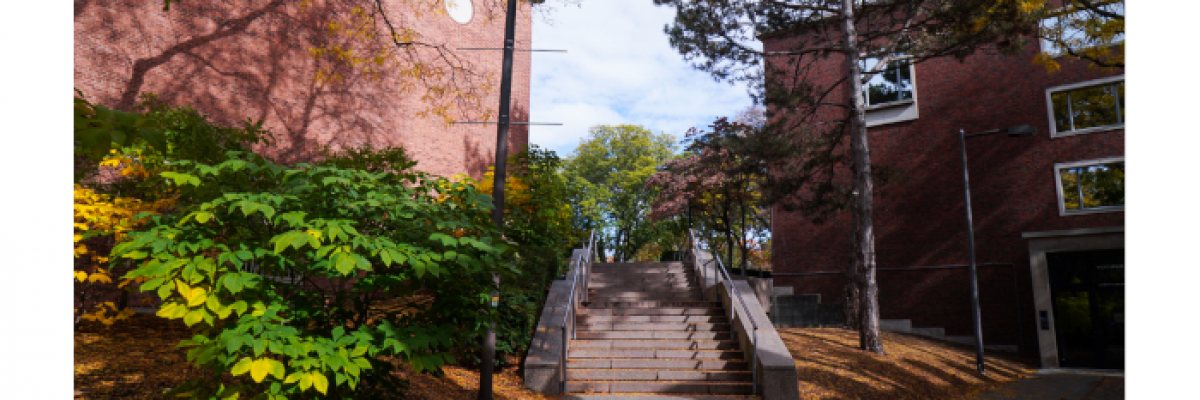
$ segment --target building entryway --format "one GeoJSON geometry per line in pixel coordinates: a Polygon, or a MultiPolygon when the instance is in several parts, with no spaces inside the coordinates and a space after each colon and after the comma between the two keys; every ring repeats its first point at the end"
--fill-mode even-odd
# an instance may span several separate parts
{"type": "Polygon", "coordinates": [[[1125,332],[1124,249],[1086,251],[1050,252],[1045,253],[1048,271],[1059,366],[1069,368],[1124,369],[1124,354],[1125,332]]]}

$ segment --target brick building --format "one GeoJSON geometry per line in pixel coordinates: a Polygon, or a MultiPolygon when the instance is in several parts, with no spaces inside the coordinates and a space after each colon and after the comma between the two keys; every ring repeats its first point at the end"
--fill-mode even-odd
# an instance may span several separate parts
{"type": "MultiPolygon", "coordinates": [[[[346,26],[362,20],[353,7],[369,8],[375,3],[334,0],[294,2],[278,0],[241,0],[226,2],[176,2],[165,12],[161,1],[106,0],[76,0],[74,14],[75,85],[92,101],[115,109],[130,110],[141,93],[153,92],[171,105],[191,105],[220,125],[235,126],[248,119],[260,120],[279,140],[275,147],[257,150],[285,161],[306,161],[316,146],[328,144],[334,147],[365,144],[403,146],[419,163],[416,168],[444,176],[465,172],[478,178],[494,160],[496,125],[450,125],[441,116],[420,114],[438,106],[421,97],[447,98],[426,92],[411,72],[407,79],[400,67],[384,65],[377,81],[364,68],[347,68],[313,56],[314,47],[355,46],[362,57],[390,47],[373,40],[351,40],[344,34],[331,35],[328,29],[330,21],[346,26]],[[340,81],[324,82],[314,79],[319,68],[327,67],[343,75],[340,81]]],[[[448,52],[440,54],[428,46],[413,46],[412,54],[440,67],[443,55],[464,66],[457,82],[463,90],[480,90],[479,110],[450,113],[454,120],[496,120],[502,51],[458,51],[465,47],[503,47],[504,1],[495,0],[435,0],[414,2],[393,0],[383,2],[399,35],[409,28],[419,33],[418,41],[443,47],[448,52]],[[461,78],[468,72],[477,75],[472,79],[461,78]]],[[[527,51],[515,53],[512,99],[513,121],[527,121],[531,57],[527,51]]],[[[520,2],[515,47],[528,48],[531,40],[530,3],[520,2]]],[[[514,126],[510,133],[510,152],[528,144],[528,131],[522,126],[514,126]]],[[[389,37],[381,22],[377,33],[389,37]]]]}
{"type": "MultiPolygon", "coordinates": [[[[900,178],[877,188],[874,214],[880,310],[886,329],[924,334],[974,344],[973,335],[959,130],[970,133],[1029,124],[1039,131],[1034,137],[983,136],[967,139],[984,342],[989,346],[1041,356],[1043,366],[1124,368],[1124,250],[1123,173],[1124,167],[1123,70],[1105,71],[1062,59],[1062,71],[1052,74],[1032,62],[1040,47],[1036,41],[1018,55],[1007,57],[980,51],[961,62],[947,57],[913,65],[898,63],[869,83],[867,117],[872,163],[895,170],[900,178]]],[[[851,261],[851,217],[848,209],[822,224],[813,224],[800,215],[776,210],[773,226],[775,286],[828,303],[843,301],[844,270],[851,261]]],[[[819,68],[818,79],[835,79],[842,75],[839,57],[831,57],[819,68]]],[[[787,50],[792,37],[762,36],[765,52],[787,50]]]]}

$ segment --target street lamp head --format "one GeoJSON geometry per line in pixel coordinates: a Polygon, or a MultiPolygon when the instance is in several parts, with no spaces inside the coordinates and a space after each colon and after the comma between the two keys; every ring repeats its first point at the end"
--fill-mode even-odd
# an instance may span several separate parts
{"type": "Polygon", "coordinates": [[[1012,137],[1033,136],[1037,134],[1037,127],[1030,125],[1026,124],[1013,127],[1007,128],[1006,133],[1007,131],[1008,136],[1012,137]]]}

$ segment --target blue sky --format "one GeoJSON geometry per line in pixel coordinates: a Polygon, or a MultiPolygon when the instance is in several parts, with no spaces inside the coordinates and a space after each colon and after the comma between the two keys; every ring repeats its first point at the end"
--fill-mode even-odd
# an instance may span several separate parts
{"type": "Polygon", "coordinates": [[[593,125],[638,124],[658,133],[667,133],[680,138],[693,126],[704,128],[718,116],[730,116],[752,104],[745,87],[716,82],[708,74],[692,68],[670,44],[662,28],[673,20],[674,8],[654,6],[652,0],[583,0],[577,5],[546,2],[556,8],[547,14],[548,22],[536,14],[533,19],[533,47],[537,49],[566,49],[567,53],[533,53],[530,120],[537,122],[561,122],[563,126],[530,126],[530,142],[555,151],[564,158],[570,155],[593,125]]]}

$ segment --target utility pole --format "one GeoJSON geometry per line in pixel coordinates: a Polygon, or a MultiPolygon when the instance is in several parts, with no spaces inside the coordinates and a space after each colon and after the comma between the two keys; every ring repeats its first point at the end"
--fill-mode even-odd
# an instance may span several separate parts
{"type": "MultiPolygon", "coordinates": [[[[504,186],[506,179],[506,169],[508,138],[510,123],[510,104],[515,34],[515,24],[518,0],[508,0],[506,15],[505,35],[499,105],[499,114],[493,188],[494,208],[492,212],[492,219],[497,228],[503,231],[504,198],[504,186]]],[[[494,321],[485,334],[481,357],[480,388],[478,394],[478,400],[493,400],[493,378],[495,343],[496,338],[494,321]]],[[[493,293],[491,305],[494,308],[498,306],[498,291],[493,293]]],[[[499,288],[499,276],[493,273],[493,283],[499,288]]]]}
{"type": "MultiPolygon", "coordinates": [[[[509,126],[513,124],[526,125],[563,125],[559,123],[543,123],[523,121],[512,122],[510,114],[511,108],[512,67],[515,48],[515,26],[518,2],[523,0],[508,0],[506,9],[505,40],[503,48],[461,48],[457,50],[503,50],[503,56],[499,105],[499,121],[469,121],[451,122],[455,124],[498,124],[493,187],[493,210],[491,215],[494,225],[503,233],[504,197],[504,187],[506,179],[506,168],[509,126]]],[[[480,388],[477,399],[484,400],[491,400],[493,392],[492,381],[494,367],[495,333],[494,321],[489,327],[484,338],[481,354],[480,388]]],[[[498,291],[492,293],[491,308],[498,307],[499,295],[498,291]]],[[[520,51],[541,52],[567,52],[564,50],[544,50],[520,49],[520,51]]],[[[493,274],[493,281],[498,290],[500,282],[498,275],[493,274]]],[[[534,4],[541,4],[545,0],[524,0],[534,4]]]]}

